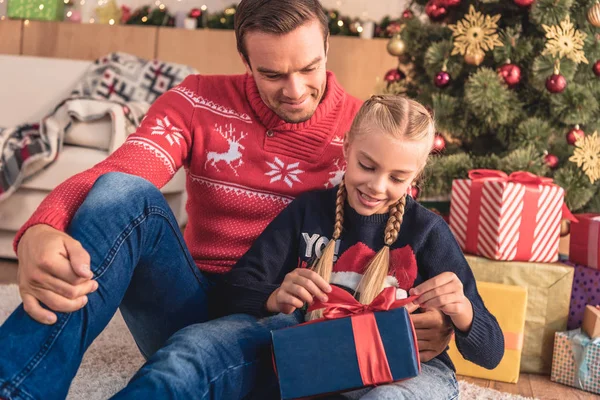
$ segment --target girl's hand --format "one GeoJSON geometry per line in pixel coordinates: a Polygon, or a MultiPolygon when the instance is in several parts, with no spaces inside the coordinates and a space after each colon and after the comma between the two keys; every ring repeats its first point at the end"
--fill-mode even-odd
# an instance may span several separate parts
{"type": "Polygon", "coordinates": [[[286,275],[280,287],[273,292],[267,300],[266,307],[269,312],[278,313],[291,314],[297,309],[303,307],[304,303],[312,304],[314,297],[318,297],[321,301],[327,301],[327,295],[331,290],[329,283],[325,281],[322,277],[312,270],[304,268],[298,268],[286,275]]]}
{"type": "Polygon", "coordinates": [[[462,283],[454,273],[450,272],[445,272],[424,282],[414,288],[410,289],[409,294],[419,296],[415,302],[422,308],[433,308],[438,309],[451,318],[455,326],[462,332],[468,332],[471,326],[473,318],[473,309],[471,303],[464,295],[462,283]]]}

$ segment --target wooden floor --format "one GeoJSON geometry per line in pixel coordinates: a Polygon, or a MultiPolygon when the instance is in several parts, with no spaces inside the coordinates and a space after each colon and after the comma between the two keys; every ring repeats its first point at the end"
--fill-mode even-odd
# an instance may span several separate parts
{"type": "MultiPolygon", "coordinates": [[[[550,381],[549,376],[529,374],[521,374],[518,384],[511,384],[474,378],[459,376],[459,378],[471,383],[484,387],[488,387],[503,392],[517,394],[526,397],[533,397],[544,400],[590,400],[595,399],[600,400],[600,396],[578,390],[550,381]]],[[[16,283],[17,277],[17,265],[14,261],[0,259],[0,284],[16,283]]]]}
{"type": "Polygon", "coordinates": [[[502,392],[520,395],[526,397],[532,397],[544,400],[585,400],[600,399],[600,396],[563,385],[551,381],[549,376],[544,375],[526,374],[521,374],[517,384],[512,384],[462,376],[458,376],[459,379],[484,387],[493,389],[502,392]]]}

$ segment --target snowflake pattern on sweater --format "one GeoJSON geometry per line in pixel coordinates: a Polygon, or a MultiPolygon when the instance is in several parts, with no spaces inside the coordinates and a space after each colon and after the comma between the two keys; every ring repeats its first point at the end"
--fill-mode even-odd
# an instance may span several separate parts
{"type": "Polygon", "coordinates": [[[21,229],[15,240],[15,248],[23,232],[32,225],[43,223],[64,231],[98,177],[102,174],[115,171],[138,175],[150,181],[159,188],[165,185],[181,167],[186,169],[188,198],[187,206],[188,222],[184,236],[189,249],[199,268],[207,272],[222,273],[229,270],[273,218],[300,193],[333,184],[343,165],[341,141],[362,102],[344,92],[332,74],[328,72],[326,93],[310,120],[295,124],[284,121],[263,103],[252,75],[216,76],[191,75],[180,84],[157,99],[138,128],[119,149],[93,168],[71,178],[56,188],[21,229]]]}

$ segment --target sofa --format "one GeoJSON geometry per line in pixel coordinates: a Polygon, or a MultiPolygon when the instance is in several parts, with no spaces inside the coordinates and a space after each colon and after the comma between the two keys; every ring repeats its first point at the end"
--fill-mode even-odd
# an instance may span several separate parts
{"type": "MultiPolygon", "coordinates": [[[[49,192],[66,179],[93,166],[107,157],[111,151],[121,144],[124,138],[112,138],[110,120],[107,116],[99,120],[89,123],[74,123],[65,137],[64,146],[57,159],[49,167],[22,183],[19,189],[0,204],[0,258],[16,258],[12,245],[15,234],[31,215],[49,192]]],[[[38,122],[69,94],[91,63],[87,61],[23,56],[0,55],[0,127],[12,127],[20,124],[38,122]]],[[[187,217],[185,210],[186,193],[185,188],[185,173],[182,168],[169,183],[161,190],[172,209],[180,225],[185,224],[187,217]]]]}

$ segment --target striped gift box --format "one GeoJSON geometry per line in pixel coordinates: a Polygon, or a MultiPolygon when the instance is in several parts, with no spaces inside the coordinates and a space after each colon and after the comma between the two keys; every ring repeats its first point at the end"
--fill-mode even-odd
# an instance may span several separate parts
{"type": "Polygon", "coordinates": [[[560,235],[560,222],[564,212],[566,218],[573,217],[564,205],[564,189],[552,183],[551,178],[543,178],[527,172],[516,172],[508,176],[503,171],[489,170],[473,170],[469,172],[470,180],[454,180],[452,186],[450,216],[450,227],[464,252],[498,260],[549,262],[557,260],[560,235]]]}

